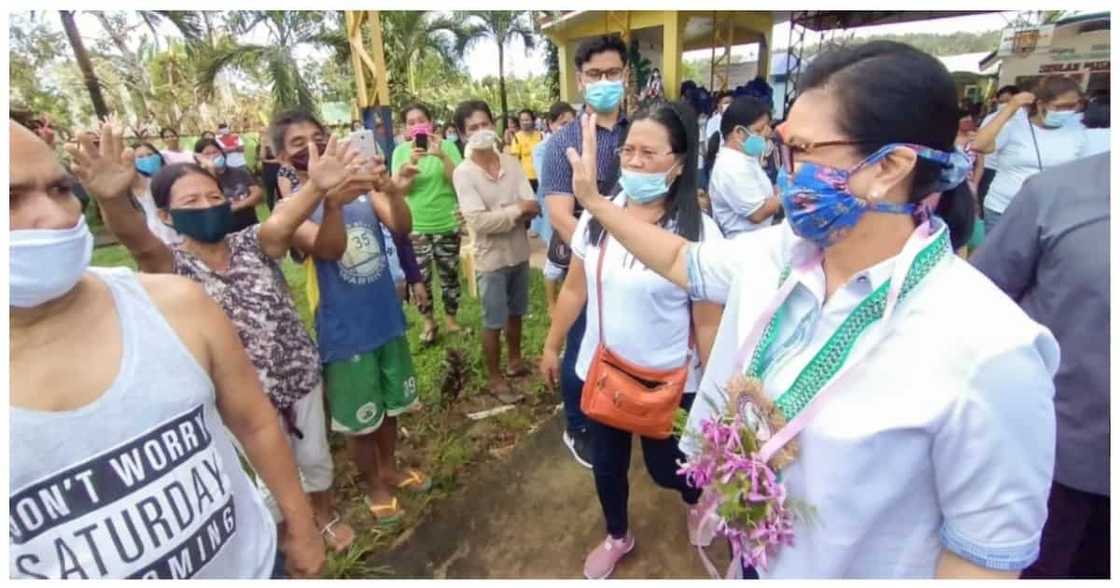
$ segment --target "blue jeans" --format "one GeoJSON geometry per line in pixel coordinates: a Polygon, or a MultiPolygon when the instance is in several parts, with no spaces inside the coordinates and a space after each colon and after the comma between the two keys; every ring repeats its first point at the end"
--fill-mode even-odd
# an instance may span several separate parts
{"type": "Polygon", "coordinates": [[[996,212],[989,208],[985,208],[983,222],[984,222],[985,236],[990,236],[1003,214],[1004,213],[996,212]]]}
{"type": "Polygon", "coordinates": [[[277,549],[274,561],[274,565],[272,573],[271,579],[287,579],[288,577],[285,567],[286,567],[286,559],[282,551],[277,549]]]}
{"type": "Polygon", "coordinates": [[[586,325],[586,304],[568,332],[564,352],[561,363],[560,385],[567,424],[568,432],[584,431],[587,427],[587,420],[580,408],[580,401],[582,393],[583,383],[576,373],[575,368],[586,325]]]}
{"type": "MultiPolygon", "coordinates": [[[[633,434],[592,420],[589,429],[592,436],[594,481],[605,520],[607,533],[616,539],[624,537],[628,530],[628,504],[629,490],[628,475],[630,467],[633,434]]],[[[684,476],[677,473],[678,463],[686,458],[678,447],[678,438],[671,436],[665,439],[640,438],[646,469],[657,485],[679,492],[684,502],[694,506],[700,498],[700,490],[688,485],[684,476]]],[[[681,405],[687,412],[691,407],[695,394],[682,395],[681,405]]]]}
{"type": "Polygon", "coordinates": [[[553,230],[550,221],[542,190],[538,189],[536,195],[537,200],[542,212],[531,220],[531,229],[537,233],[542,241],[546,244],[550,242],[553,230]]]}

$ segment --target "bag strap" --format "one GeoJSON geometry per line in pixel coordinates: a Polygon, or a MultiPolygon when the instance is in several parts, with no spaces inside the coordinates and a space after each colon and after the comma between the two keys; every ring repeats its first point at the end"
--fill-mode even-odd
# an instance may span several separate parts
{"type": "Polygon", "coordinates": [[[605,229],[601,234],[601,241],[599,247],[599,253],[596,271],[596,287],[599,337],[599,343],[605,347],[607,346],[604,333],[602,282],[601,278],[604,264],[607,245],[609,241],[609,237],[605,229]]]}
{"type": "Polygon", "coordinates": [[[1040,153],[1033,122],[1030,121],[1029,116],[1027,122],[1031,135],[1034,148],[1036,154],[1037,162],[1040,171],[1043,171],[1043,166],[1040,153]]]}

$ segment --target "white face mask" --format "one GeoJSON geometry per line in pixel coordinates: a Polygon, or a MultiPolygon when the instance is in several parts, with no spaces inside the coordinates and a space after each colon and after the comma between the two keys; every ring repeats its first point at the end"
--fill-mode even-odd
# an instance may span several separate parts
{"type": "Polygon", "coordinates": [[[474,132],[468,139],[468,143],[472,148],[485,150],[494,148],[496,146],[498,137],[496,131],[489,129],[485,129],[474,132]]]}
{"type": "Polygon", "coordinates": [[[10,305],[19,308],[33,308],[60,297],[74,288],[90,264],[94,240],[83,215],[74,228],[60,230],[48,229],[10,230],[10,305]]]}

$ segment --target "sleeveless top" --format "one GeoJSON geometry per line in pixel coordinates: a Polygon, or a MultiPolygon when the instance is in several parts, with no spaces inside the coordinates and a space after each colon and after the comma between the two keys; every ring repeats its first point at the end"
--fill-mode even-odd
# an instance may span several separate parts
{"type": "Polygon", "coordinates": [[[14,578],[267,578],[271,575],[277,543],[275,524],[241,463],[219,414],[212,381],[162,315],[130,269],[89,269],[110,288],[119,316],[123,352],[115,382],[96,400],[74,411],[52,412],[10,407],[11,444],[17,451],[10,463],[10,576],[14,578]]]}
{"type": "MultiPolygon", "coordinates": [[[[315,313],[320,356],[323,363],[338,361],[378,349],[387,342],[405,334],[405,317],[394,286],[381,225],[367,194],[342,207],[348,242],[345,254],[337,261],[314,259],[320,303],[315,313]]],[[[321,203],[309,220],[317,224],[322,223],[323,209],[321,203]]]]}
{"type": "Polygon", "coordinates": [[[257,224],[224,237],[231,254],[228,272],[215,271],[199,258],[184,249],[172,247],[174,273],[188,277],[201,284],[209,296],[217,302],[233,323],[271,401],[280,412],[289,428],[295,431],[291,406],[321,383],[320,363],[317,351],[298,314],[279,263],[261,250],[259,235],[261,225],[257,224]]]}

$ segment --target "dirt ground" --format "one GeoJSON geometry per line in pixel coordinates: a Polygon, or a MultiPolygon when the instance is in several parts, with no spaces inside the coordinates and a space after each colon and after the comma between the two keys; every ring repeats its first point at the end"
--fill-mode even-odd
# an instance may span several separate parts
{"type": "MultiPolygon", "coordinates": [[[[581,578],[583,561],[588,551],[604,538],[605,530],[591,472],[575,463],[561,440],[563,417],[556,414],[504,458],[487,464],[471,477],[461,494],[444,501],[416,528],[402,536],[392,550],[376,559],[397,578],[473,579],[504,578],[550,579],[581,578]]],[[[630,522],[638,545],[617,567],[613,577],[636,579],[679,578],[708,578],[694,547],[688,546],[684,505],[675,493],[656,486],[645,471],[637,442],[631,468],[630,522]]],[[[728,560],[726,545],[717,541],[709,550],[719,570],[728,560]]]]}

